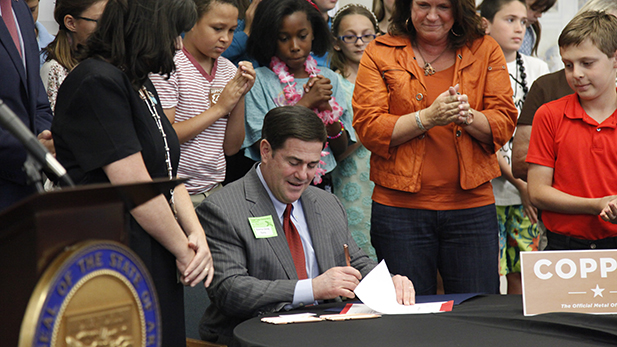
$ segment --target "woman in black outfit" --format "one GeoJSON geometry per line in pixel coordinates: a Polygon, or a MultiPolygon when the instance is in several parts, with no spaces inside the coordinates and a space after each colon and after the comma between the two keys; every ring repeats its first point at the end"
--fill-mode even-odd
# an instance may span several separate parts
{"type": "MultiPolygon", "coordinates": [[[[169,73],[174,69],[173,56],[181,41],[177,39],[181,32],[190,30],[196,20],[195,4],[190,0],[109,0],[105,10],[87,44],[86,57],[67,77],[59,90],[52,130],[58,158],[77,184],[86,184],[108,182],[119,184],[150,181],[154,178],[175,178],[180,152],[176,134],[160,106],[158,95],[148,77],[149,73],[169,73]]],[[[182,185],[139,206],[130,211],[130,246],[142,259],[153,277],[161,309],[163,346],[185,346],[185,337],[182,284],[195,286],[204,279],[207,287],[213,276],[212,260],[203,230],[195,214],[186,188],[182,185]]]]}

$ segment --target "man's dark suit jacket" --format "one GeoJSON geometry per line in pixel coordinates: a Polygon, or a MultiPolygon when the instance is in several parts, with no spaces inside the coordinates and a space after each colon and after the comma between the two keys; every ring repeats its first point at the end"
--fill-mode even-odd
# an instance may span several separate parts
{"type": "MultiPolygon", "coordinates": [[[[212,304],[207,308],[200,324],[200,336],[205,340],[229,343],[235,326],[246,319],[262,314],[279,311],[292,302],[295,288],[298,279],[292,258],[279,217],[267,192],[260,180],[254,166],[244,177],[207,198],[197,209],[198,216],[205,231],[214,262],[215,273],[213,282],[207,290],[212,304]],[[248,217],[272,216],[277,233],[277,237],[256,239],[249,224],[248,217]]],[[[334,195],[311,186],[300,197],[318,264],[320,273],[337,266],[346,266],[343,244],[349,244],[351,266],[359,270],[363,277],[377,265],[356,244],[349,232],[345,209],[334,195]]]]}
{"type": "MultiPolygon", "coordinates": [[[[52,113],[45,90],[40,78],[39,69],[39,55],[32,15],[26,3],[22,0],[17,1],[13,0],[11,2],[15,13],[23,41],[26,66],[25,68],[21,57],[3,20],[0,20],[0,98],[35,135],[51,127],[52,113]]],[[[26,185],[26,175],[22,170],[22,166],[26,158],[26,151],[19,141],[0,126],[0,211],[26,196],[33,193],[34,189],[26,185]]]]}

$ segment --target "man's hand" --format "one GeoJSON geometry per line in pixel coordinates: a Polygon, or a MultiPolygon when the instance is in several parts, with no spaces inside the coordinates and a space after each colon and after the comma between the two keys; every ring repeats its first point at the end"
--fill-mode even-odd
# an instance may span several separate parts
{"type": "Polygon", "coordinates": [[[356,296],[353,292],[359,283],[362,277],[359,271],[352,267],[334,267],[312,280],[313,296],[315,300],[326,300],[335,298],[339,296],[350,298],[354,298],[356,296]]]}
{"type": "Polygon", "coordinates": [[[397,300],[399,304],[407,305],[411,305],[415,304],[415,290],[413,284],[406,276],[396,275],[392,277],[395,288],[397,300]]]}
{"type": "Polygon", "coordinates": [[[37,137],[37,138],[42,145],[55,157],[56,153],[55,150],[54,141],[53,143],[52,133],[48,130],[44,130],[44,131],[40,133],[37,137]]]}

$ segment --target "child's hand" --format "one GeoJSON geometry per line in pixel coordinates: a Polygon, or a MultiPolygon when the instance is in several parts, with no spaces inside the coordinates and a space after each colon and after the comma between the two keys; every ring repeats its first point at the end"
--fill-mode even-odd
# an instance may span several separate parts
{"type": "Polygon", "coordinates": [[[262,0],[253,0],[245,12],[245,27],[244,31],[249,37],[250,35],[250,30],[257,6],[261,1],[262,0]]]}
{"type": "Polygon", "coordinates": [[[251,89],[255,81],[255,70],[254,70],[251,62],[241,61],[239,65],[236,75],[232,78],[224,88],[219,97],[217,103],[212,107],[218,107],[223,108],[225,115],[229,114],[237,104],[242,97],[251,89]]]}
{"type": "Polygon", "coordinates": [[[241,77],[245,82],[245,89],[242,95],[246,95],[253,86],[256,78],[256,73],[253,66],[251,62],[245,61],[241,61],[238,63],[239,69],[238,67],[238,72],[241,76],[241,77]]]}
{"type": "Polygon", "coordinates": [[[610,197],[605,197],[601,199],[604,200],[610,199],[606,204],[601,213],[600,212],[600,217],[605,221],[615,224],[617,224],[617,196],[608,196],[610,197]]]}
{"type": "Polygon", "coordinates": [[[304,95],[297,104],[312,109],[317,108],[321,111],[326,110],[332,110],[328,103],[332,95],[332,86],[329,79],[326,78],[321,75],[317,75],[317,76],[310,78],[308,82],[303,86],[305,93],[304,95]]]}
{"type": "Polygon", "coordinates": [[[526,182],[523,182],[524,184],[517,188],[519,191],[523,206],[524,210],[524,216],[528,217],[532,225],[538,223],[537,213],[537,209],[531,202],[528,191],[526,182]]]}

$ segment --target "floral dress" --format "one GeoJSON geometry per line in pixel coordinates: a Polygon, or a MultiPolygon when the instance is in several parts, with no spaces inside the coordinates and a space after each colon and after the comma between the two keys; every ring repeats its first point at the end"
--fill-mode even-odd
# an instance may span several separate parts
{"type": "Polygon", "coordinates": [[[62,83],[66,77],[68,75],[69,71],[55,60],[53,59],[44,63],[40,73],[41,74],[41,78],[45,87],[51,108],[55,111],[55,106],[57,94],[60,87],[62,83]]]}
{"type": "MultiPolygon", "coordinates": [[[[356,150],[343,160],[339,162],[337,166],[332,172],[334,192],[345,208],[347,214],[349,229],[355,241],[373,260],[378,260],[374,249],[371,245],[370,236],[372,195],[374,184],[369,178],[370,164],[370,157],[371,153],[362,144],[356,150]]],[[[340,84],[347,93],[349,102],[351,103],[354,86],[355,85],[339,75],[340,84]]],[[[350,104],[348,109],[352,109],[350,104]]]]}

